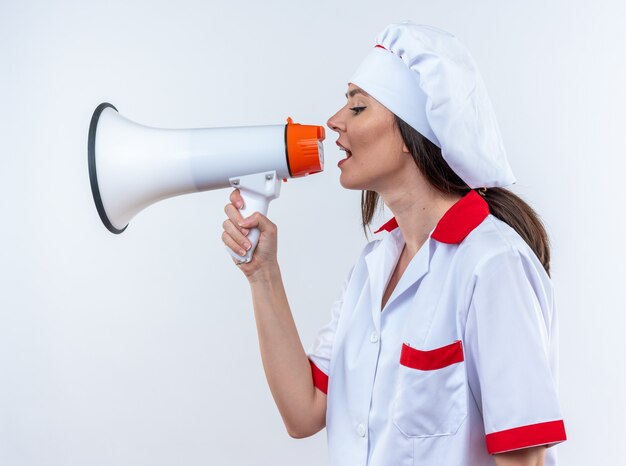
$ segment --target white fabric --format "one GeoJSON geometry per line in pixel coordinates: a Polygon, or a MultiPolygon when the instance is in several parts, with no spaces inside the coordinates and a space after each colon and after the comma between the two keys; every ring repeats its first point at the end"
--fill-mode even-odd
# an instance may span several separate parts
{"type": "Polygon", "coordinates": [[[387,26],[376,38],[376,43],[387,50],[375,47],[356,70],[350,82],[360,87],[441,149],[443,157],[455,173],[471,188],[509,186],[516,181],[507,159],[496,117],[482,78],[476,64],[467,49],[454,35],[436,28],[405,21],[387,26]]]}
{"type": "MultiPolygon", "coordinates": [[[[329,377],[326,420],[330,466],[412,466],[416,465],[477,466],[495,465],[494,457],[487,452],[485,434],[562,419],[556,389],[556,309],[552,284],[540,262],[525,242],[511,227],[490,214],[459,244],[442,243],[430,237],[410,262],[382,312],[381,298],[405,243],[398,228],[367,244],[344,284],[340,297],[333,306],[330,320],[307,351],[309,358],[329,377]],[[440,348],[460,340],[465,360],[438,370],[418,371],[399,363],[403,343],[422,350],[440,348]]],[[[546,452],[546,466],[556,465],[556,450],[550,447],[546,452]]]]}

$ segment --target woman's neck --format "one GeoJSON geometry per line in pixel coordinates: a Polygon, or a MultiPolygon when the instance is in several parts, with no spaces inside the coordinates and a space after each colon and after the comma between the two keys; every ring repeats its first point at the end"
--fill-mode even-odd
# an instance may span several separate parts
{"type": "Polygon", "coordinates": [[[419,183],[413,183],[410,189],[396,190],[385,193],[379,193],[386,205],[392,212],[398,224],[406,244],[406,253],[412,258],[428,238],[429,234],[447,210],[463,196],[454,194],[445,195],[431,187],[423,178],[419,183]]]}

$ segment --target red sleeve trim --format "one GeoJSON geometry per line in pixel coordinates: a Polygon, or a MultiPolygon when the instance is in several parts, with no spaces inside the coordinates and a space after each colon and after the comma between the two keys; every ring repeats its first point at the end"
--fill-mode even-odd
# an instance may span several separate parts
{"type": "Polygon", "coordinates": [[[416,349],[404,343],[401,351],[400,364],[411,368],[425,371],[441,369],[464,360],[462,345],[461,341],[457,340],[456,342],[436,349],[425,351],[416,349]]]}
{"type": "Polygon", "coordinates": [[[320,370],[310,358],[309,360],[310,364],[312,373],[314,386],[321,390],[325,394],[327,394],[328,386],[328,376],[321,369],[320,370]]]}
{"type": "Polygon", "coordinates": [[[486,435],[487,450],[491,454],[495,454],[525,448],[542,445],[559,443],[567,440],[563,420],[553,421],[518,427],[493,433],[486,435]]]}

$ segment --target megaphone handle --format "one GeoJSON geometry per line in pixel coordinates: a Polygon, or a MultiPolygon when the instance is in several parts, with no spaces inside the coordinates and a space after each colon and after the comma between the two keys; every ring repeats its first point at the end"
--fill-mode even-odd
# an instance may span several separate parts
{"type": "MultiPolygon", "coordinates": [[[[267,214],[270,201],[277,198],[280,192],[280,181],[275,172],[270,172],[244,176],[242,177],[231,178],[231,185],[239,189],[245,206],[240,211],[241,215],[245,218],[251,215],[256,211],[266,216],[267,214]]],[[[233,258],[239,262],[250,262],[259,240],[260,232],[258,228],[252,228],[247,237],[251,247],[244,256],[240,256],[229,248],[226,248],[233,258]]]]}

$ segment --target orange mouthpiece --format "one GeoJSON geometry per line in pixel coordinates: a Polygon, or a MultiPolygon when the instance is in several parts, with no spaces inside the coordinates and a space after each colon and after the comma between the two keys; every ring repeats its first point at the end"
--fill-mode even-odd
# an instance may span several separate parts
{"type": "Polygon", "coordinates": [[[294,123],[291,117],[287,117],[286,134],[287,158],[289,170],[292,177],[300,177],[323,171],[323,149],[322,142],[325,138],[325,131],[323,126],[305,125],[294,123]]]}

